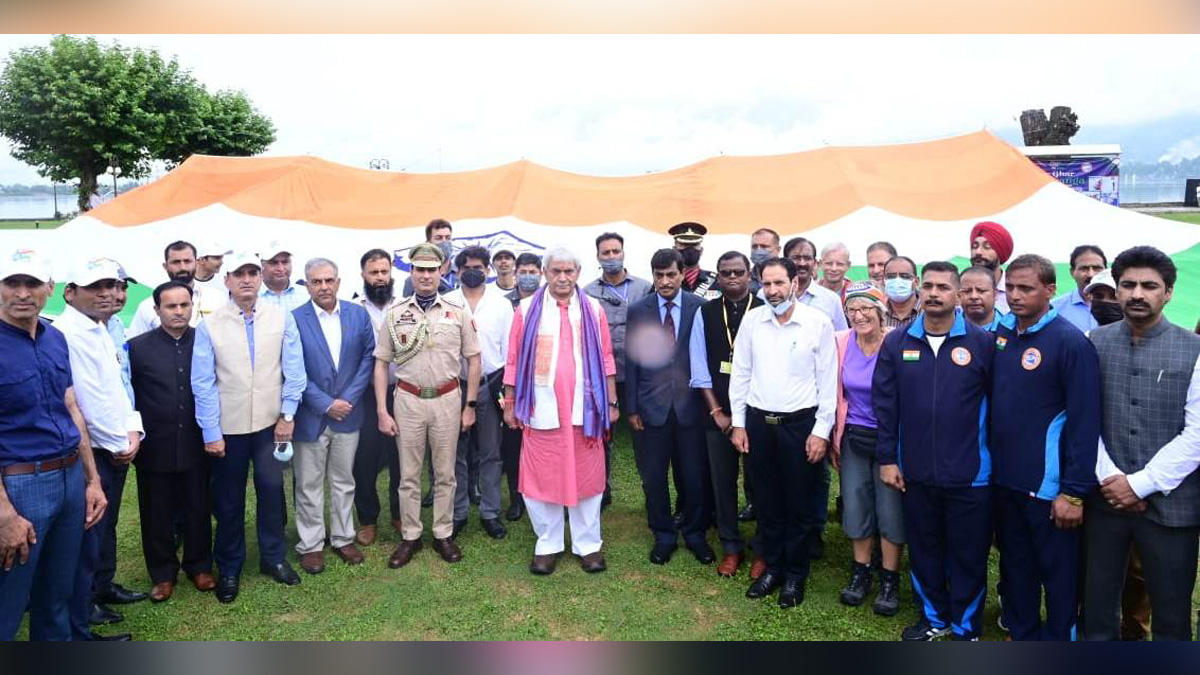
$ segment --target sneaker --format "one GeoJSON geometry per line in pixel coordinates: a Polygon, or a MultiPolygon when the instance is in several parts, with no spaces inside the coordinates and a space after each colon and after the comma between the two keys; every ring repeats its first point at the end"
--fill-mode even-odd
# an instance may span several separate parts
{"type": "Polygon", "coordinates": [[[887,617],[893,616],[898,612],[900,604],[899,600],[900,578],[898,572],[885,570],[880,570],[879,591],[872,607],[875,614],[887,617]]]}
{"type": "Polygon", "coordinates": [[[862,604],[872,588],[872,580],[868,566],[854,562],[849,580],[845,588],[840,591],[840,601],[847,606],[856,607],[862,604]]]}
{"type": "Polygon", "coordinates": [[[926,619],[922,617],[914,624],[904,629],[901,635],[901,640],[906,641],[932,641],[947,635],[951,632],[949,627],[936,628],[926,619]]]}

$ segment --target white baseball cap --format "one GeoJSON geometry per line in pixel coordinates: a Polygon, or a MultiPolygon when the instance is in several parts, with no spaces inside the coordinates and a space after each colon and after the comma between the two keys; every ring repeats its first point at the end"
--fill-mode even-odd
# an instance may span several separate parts
{"type": "Polygon", "coordinates": [[[1107,286],[1116,292],[1116,284],[1110,268],[1106,268],[1094,275],[1084,289],[1084,293],[1089,294],[1098,286],[1107,286]]]}
{"type": "Polygon", "coordinates": [[[50,281],[50,270],[46,260],[41,257],[35,250],[26,248],[18,248],[0,257],[0,280],[19,275],[28,276],[42,282],[50,281]]]}
{"type": "Polygon", "coordinates": [[[262,266],[262,262],[257,254],[246,251],[236,251],[227,255],[222,265],[222,270],[228,273],[232,273],[247,265],[253,265],[261,270],[262,266]]]}
{"type": "Polygon", "coordinates": [[[198,258],[213,256],[224,256],[233,253],[232,249],[226,246],[221,246],[213,241],[202,241],[196,245],[196,254],[198,258]]]}
{"type": "Polygon", "coordinates": [[[260,251],[259,255],[263,261],[269,260],[280,254],[285,254],[292,255],[292,251],[284,243],[281,239],[275,239],[270,241],[266,248],[260,251]]]}
{"type": "Polygon", "coordinates": [[[121,280],[126,278],[120,265],[110,258],[97,257],[88,260],[78,265],[71,270],[66,281],[81,287],[85,287],[106,279],[121,280]]]}

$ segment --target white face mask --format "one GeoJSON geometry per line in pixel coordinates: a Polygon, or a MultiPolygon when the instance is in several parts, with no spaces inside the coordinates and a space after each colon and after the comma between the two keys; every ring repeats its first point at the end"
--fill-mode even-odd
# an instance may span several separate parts
{"type": "Polygon", "coordinates": [[[794,302],[794,297],[789,297],[776,305],[772,305],[772,310],[776,316],[781,316],[787,312],[792,306],[794,302]]]}
{"type": "Polygon", "coordinates": [[[895,302],[905,302],[914,294],[915,290],[911,281],[903,278],[892,278],[885,280],[885,291],[888,298],[895,302]]]}
{"type": "Polygon", "coordinates": [[[273,454],[275,459],[281,462],[287,462],[291,460],[293,456],[293,445],[291,441],[286,442],[276,442],[273,454]]]}

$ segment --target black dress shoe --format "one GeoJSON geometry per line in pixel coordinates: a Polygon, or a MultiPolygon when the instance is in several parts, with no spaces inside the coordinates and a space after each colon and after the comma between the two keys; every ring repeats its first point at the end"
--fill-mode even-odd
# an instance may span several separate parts
{"type": "Polygon", "coordinates": [[[465,527],[467,524],[468,520],[465,518],[460,520],[456,519],[453,522],[453,527],[451,535],[451,538],[456,538],[465,527]]]}
{"type": "Polygon", "coordinates": [[[767,569],[759,578],[753,582],[745,594],[747,598],[756,599],[768,596],[781,586],[783,582],[782,576],[767,569]]]}
{"type": "Polygon", "coordinates": [[[93,625],[112,624],[123,621],[124,616],[105,606],[97,604],[93,604],[89,614],[89,624],[93,625]]]}
{"type": "Polygon", "coordinates": [[[92,641],[131,641],[133,636],[129,633],[125,633],[110,635],[102,635],[92,631],[89,635],[89,639],[92,641]]]}
{"type": "Polygon", "coordinates": [[[712,564],[717,559],[713,550],[706,542],[702,542],[694,546],[688,545],[689,549],[698,562],[705,565],[712,564]]]}
{"type": "Polygon", "coordinates": [[[488,536],[494,539],[503,539],[507,534],[507,530],[497,517],[490,519],[482,519],[481,524],[488,536]]]}
{"type": "Polygon", "coordinates": [[[432,489],[423,495],[421,502],[421,508],[428,508],[432,507],[434,499],[432,489]]]}
{"type": "Polygon", "coordinates": [[[281,562],[274,565],[260,565],[260,571],[274,580],[279,583],[290,586],[300,585],[301,580],[298,574],[285,562],[281,562]]]}
{"type": "Polygon", "coordinates": [[[779,607],[785,609],[795,607],[804,601],[805,586],[803,581],[793,580],[787,580],[782,585],[778,599],[779,607]]]}
{"type": "Polygon", "coordinates": [[[752,503],[747,503],[745,507],[739,512],[737,518],[739,522],[748,522],[755,521],[757,517],[756,509],[752,503]]]}
{"type": "Polygon", "coordinates": [[[505,517],[508,521],[513,522],[521,519],[525,512],[525,506],[523,500],[518,497],[518,498],[512,501],[506,512],[505,517]]]}
{"type": "Polygon", "coordinates": [[[219,602],[226,604],[233,602],[237,597],[239,592],[239,577],[230,576],[228,577],[220,577],[214,591],[214,593],[219,602]]]}
{"type": "Polygon", "coordinates": [[[144,600],[149,597],[147,593],[131,591],[118,584],[114,583],[106,591],[96,594],[94,599],[96,603],[109,605],[114,604],[130,604],[144,600]]]}
{"type": "Polygon", "coordinates": [[[670,545],[666,544],[656,543],[649,554],[649,559],[653,564],[660,565],[665,565],[671,558],[677,546],[673,544],[670,545]]]}

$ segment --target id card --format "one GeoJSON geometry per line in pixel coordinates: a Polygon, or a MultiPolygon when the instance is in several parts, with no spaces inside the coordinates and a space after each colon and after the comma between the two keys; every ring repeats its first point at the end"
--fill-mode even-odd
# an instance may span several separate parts
{"type": "Polygon", "coordinates": [[[720,373],[724,375],[732,375],[732,361],[721,361],[719,367],[720,373]]]}

